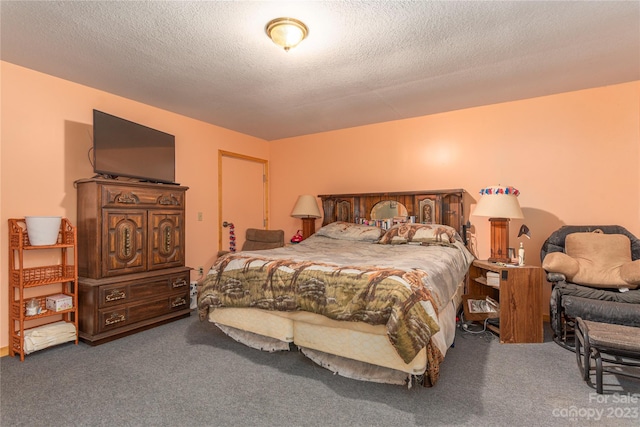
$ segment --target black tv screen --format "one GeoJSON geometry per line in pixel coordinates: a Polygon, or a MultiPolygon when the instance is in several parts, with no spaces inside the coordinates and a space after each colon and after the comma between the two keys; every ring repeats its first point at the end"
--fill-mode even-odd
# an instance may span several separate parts
{"type": "Polygon", "coordinates": [[[93,145],[94,173],[114,178],[119,177],[137,178],[148,181],[166,183],[175,183],[175,137],[169,134],[93,109],[93,145]]]}

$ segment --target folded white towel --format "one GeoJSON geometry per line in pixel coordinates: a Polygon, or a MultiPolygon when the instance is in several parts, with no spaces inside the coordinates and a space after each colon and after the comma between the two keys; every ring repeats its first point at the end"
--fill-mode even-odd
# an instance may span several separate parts
{"type": "Polygon", "coordinates": [[[53,323],[26,330],[24,334],[24,349],[26,354],[55,345],[70,341],[74,341],[76,338],[76,329],[74,324],[63,321],[53,323]]]}

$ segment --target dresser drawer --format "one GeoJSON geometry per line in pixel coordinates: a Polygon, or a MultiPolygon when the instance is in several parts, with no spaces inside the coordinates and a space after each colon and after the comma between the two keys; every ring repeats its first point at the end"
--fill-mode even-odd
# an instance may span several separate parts
{"type": "Polygon", "coordinates": [[[143,187],[134,188],[124,185],[102,185],[102,207],[118,207],[120,208],[128,206],[134,208],[145,207],[168,208],[184,208],[184,192],[180,190],[172,191],[164,189],[160,189],[143,187]]]}
{"type": "Polygon", "coordinates": [[[189,289],[189,272],[179,274],[155,278],[145,281],[127,282],[111,285],[101,285],[99,291],[99,307],[102,308],[126,304],[155,297],[164,294],[176,292],[189,289]]]}
{"type": "Polygon", "coordinates": [[[186,289],[181,292],[149,299],[126,305],[99,310],[99,319],[98,332],[103,332],[119,328],[123,326],[164,315],[172,312],[182,310],[189,307],[189,291],[186,289]]]}

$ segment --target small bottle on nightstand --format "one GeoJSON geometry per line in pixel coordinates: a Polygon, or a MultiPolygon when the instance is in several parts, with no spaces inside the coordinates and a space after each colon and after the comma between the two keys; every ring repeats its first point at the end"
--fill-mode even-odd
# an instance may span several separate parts
{"type": "Polygon", "coordinates": [[[518,251],[518,265],[520,266],[524,266],[525,264],[525,252],[522,241],[520,244],[518,251]]]}

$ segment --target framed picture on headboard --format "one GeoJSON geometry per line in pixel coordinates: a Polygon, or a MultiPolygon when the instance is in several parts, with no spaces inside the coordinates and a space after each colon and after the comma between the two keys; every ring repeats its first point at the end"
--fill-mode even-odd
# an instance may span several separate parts
{"type": "Polygon", "coordinates": [[[425,198],[419,201],[419,212],[418,223],[431,224],[435,222],[434,220],[436,216],[436,207],[435,200],[430,198],[425,198]]]}

